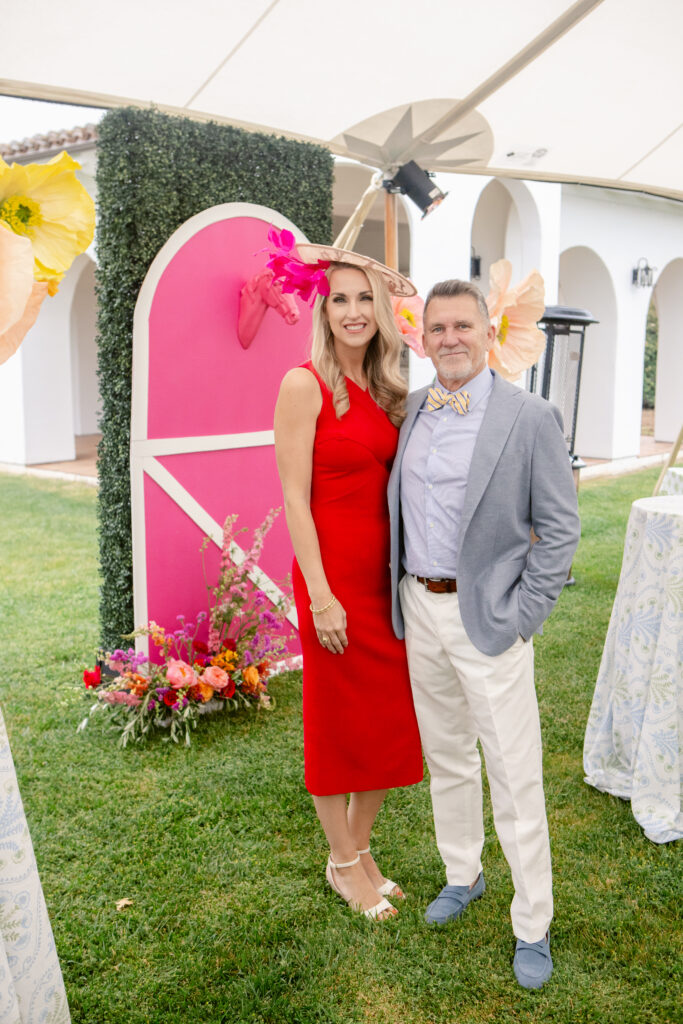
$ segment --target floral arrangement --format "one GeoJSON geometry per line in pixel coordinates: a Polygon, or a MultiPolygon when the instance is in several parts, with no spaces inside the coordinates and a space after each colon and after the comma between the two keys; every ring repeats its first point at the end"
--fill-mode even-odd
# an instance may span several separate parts
{"type": "Polygon", "coordinates": [[[0,158],[0,363],[5,362],[16,350],[35,321],[45,296],[56,294],[60,282],[76,256],[85,251],[93,239],[95,224],[95,207],[92,199],[74,173],[81,167],[65,151],[44,164],[10,165],[0,158]]]}
{"type": "MultiPolygon", "coordinates": [[[[153,621],[123,638],[148,637],[157,650],[158,662],[131,647],[106,653],[96,667],[83,673],[85,688],[94,692],[97,699],[78,729],[85,728],[90,716],[100,711],[108,712],[124,746],[131,740],[144,740],[157,728],[169,729],[168,739],[190,745],[192,732],[204,714],[246,708],[269,710],[274,706],[266,687],[272,664],[286,657],[287,636],[283,632],[289,601],[272,606],[264,591],[252,585],[250,577],[258,563],[266,535],[278,512],[272,510],[254,533],[252,546],[244,555],[235,543],[235,514],[225,520],[217,584],[207,586],[209,610],[199,612],[194,623],[178,615],[178,627],[172,633],[153,621]],[[197,637],[204,622],[208,620],[209,631],[206,643],[197,637]]],[[[202,549],[202,555],[210,541],[206,537],[202,549]]]]}

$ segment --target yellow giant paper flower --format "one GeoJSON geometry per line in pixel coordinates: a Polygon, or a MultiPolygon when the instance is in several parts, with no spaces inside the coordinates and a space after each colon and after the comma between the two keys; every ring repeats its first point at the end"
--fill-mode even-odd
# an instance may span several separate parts
{"type": "Polygon", "coordinates": [[[33,251],[35,280],[48,282],[48,293],[54,294],[63,276],[75,258],[87,248],[94,236],[95,218],[94,202],[74,173],[81,166],[63,151],[46,164],[10,165],[0,158],[0,220],[16,234],[30,239],[33,251]]]}
{"type": "Polygon", "coordinates": [[[544,283],[541,274],[534,270],[515,287],[510,287],[512,268],[510,261],[502,259],[492,264],[490,270],[490,291],[486,301],[492,323],[496,329],[496,336],[488,356],[489,365],[508,380],[515,380],[520,373],[537,362],[545,347],[546,335],[535,325],[544,314],[544,283]]]}

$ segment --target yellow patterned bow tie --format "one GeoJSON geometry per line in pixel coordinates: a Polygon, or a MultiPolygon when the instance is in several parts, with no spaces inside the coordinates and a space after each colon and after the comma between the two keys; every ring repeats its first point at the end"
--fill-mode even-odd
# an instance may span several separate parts
{"type": "Polygon", "coordinates": [[[463,415],[469,410],[470,394],[468,391],[462,390],[455,393],[450,393],[437,386],[429,390],[427,398],[426,407],[431,411],[435,411],[446,405],[450,405],[458,414],[463,415]]]}

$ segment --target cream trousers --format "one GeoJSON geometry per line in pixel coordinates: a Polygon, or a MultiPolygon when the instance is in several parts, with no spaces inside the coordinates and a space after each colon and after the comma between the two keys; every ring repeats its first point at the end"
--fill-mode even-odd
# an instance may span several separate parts
{"type": "Polygon", "coordinates": [[[481,855],[484,839],[481,768],[477,739],[483,749],[497,835],[511,871],[515,892],[510,911],[514,936],[532,943],[544,937],[553,914],[551,861],[542,776],[542,748],[539,716],[534,684],[533,644],[520,638],[500,656],[483,655],[469,640],[461,621],[457,594],[430,594],[413,576],[405,575],[400,584],[400,597],[405,623],[407,652],[417,718],[429,772],[437,845],[445,865],[448,885],[470,885],[482,870],[481,855]]]}

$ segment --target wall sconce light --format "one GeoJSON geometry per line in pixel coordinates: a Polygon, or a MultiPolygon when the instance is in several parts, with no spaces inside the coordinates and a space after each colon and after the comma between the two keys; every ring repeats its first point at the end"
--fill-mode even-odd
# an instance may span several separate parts
{"type": "Polygon", "coordinates": [[[470,270],[470,280],[481,280],[481,256],[476,255],[474,246],[471,247],[470,270]]]}
{"type": "Polygon", "coordinates": [[[646,258],[640,258],[636,266],[632,272],[632,285],[640,287],[651,287],[653,284],[653,278],[656,268],[650,267],[646,258]]]}
{"type": "Polygon", "coordinates": [[[399,168],[392,178],[383,182],[383,186],[388,192],[406,194],[422,211],[423,218],[440,204],[447,195],[431,181],[433,175],[419,167],[417,163],[411,160],[399,168]]]}

